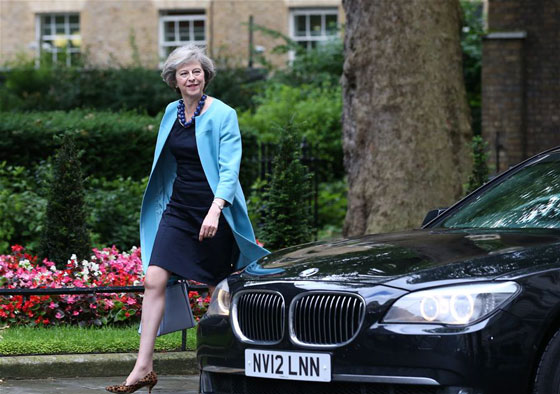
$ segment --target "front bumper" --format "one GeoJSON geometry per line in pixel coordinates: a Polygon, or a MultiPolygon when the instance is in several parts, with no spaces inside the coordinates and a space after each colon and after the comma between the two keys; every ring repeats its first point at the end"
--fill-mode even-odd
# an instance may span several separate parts
{"type": "Polygon", "coordinates": [[[229,318],[223,317],[207,317],[201,320],[198,327],[198,345],[197,356],[201,374],[201,393],[228,394],[271,393],[298,394],[359,394],[367,393],[432,394],[464,394],[525,393],[529,391],[532,373],[530,362],[535,357],[533,345],[535,329],[526,322],[501,310],[489,318],[472,326],[459,328],[422,325],[387,325],[378,323],[379,315],[367,318],[359,333],[351,342],[341,347],[326,349],[300,348],[285,337],[279,344],[268,346],[243,343],[233,333],[229,318]],[[253,349],[299,352],[328,352],[331,356],[332,382],[326,383],[246,377],[244,356],[246,348],[253,349]]]}

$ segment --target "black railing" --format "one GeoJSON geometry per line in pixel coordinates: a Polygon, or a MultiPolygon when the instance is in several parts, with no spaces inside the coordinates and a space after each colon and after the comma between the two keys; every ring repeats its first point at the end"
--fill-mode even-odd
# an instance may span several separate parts
{"type": "MultiPolygon", "coordinates": [[[[118,293],[144,293],[144,286],[100,286],[98,287],[83,287],[61,288],[46,288],[16,289],[0,288],[0,297],[7,296],[37,296],[54,295],[77,294],[95,294],[118,293]]],[[[187,286],[189,291],[193,290],[197,291],[209,289],[206,285],[193,285],[195,284],[187,286]]],[[[186,351],[187,330],[182,330],[182,335],[181,350],[186,351]]]]}
{"type": "MultiPolygon", "coordinates": [[[[250,194],[251,187],[257,179],[266,180],[272,175],[273,165],[273,161],[278,148],[277,144],[269,143],[261,143],[256,140],[256,137],[248,136],[244,136],[243,143],[243,157],[242,170],[240,173],[240,181],[247,196],[250,194]]],[[[324,167],[327,163],[318,157],[318,151],[317,147],[310,144],[303,138],[300,145],[301,153],[301,162],[311,176],[311,190],[310,197],[308,202],[313,219],[312,224],[314,238],[317,239],[319,222],[318,217],[318,191],[319,183],[324,180],[324,167]]]]}

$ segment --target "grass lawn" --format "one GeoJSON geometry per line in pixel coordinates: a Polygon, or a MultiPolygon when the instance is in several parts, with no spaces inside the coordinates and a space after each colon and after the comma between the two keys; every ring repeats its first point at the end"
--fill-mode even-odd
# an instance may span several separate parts
{"type": "MultiPolygon", "coordinates": [[[[123,352],[134,352],[138,350],[139,342],[138,325],[127,327],[83,328],[71,326],[50,327],[46,328],[34,327],[10,327],[0,332],[0,356],[38,354],[98,353],[123,352]]],[[[180,350],[181,344],[181,332],[174,332],[157,338],[155,346],[156,351],[173,351],[180,350]]],[[[187,350],[194,350],[196,346],[196,327],[187,331],[187,350]]]]}

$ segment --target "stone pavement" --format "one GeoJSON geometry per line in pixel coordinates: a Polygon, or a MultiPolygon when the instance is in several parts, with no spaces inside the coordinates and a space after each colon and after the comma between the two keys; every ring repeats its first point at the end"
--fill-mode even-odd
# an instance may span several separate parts
{"type": "MultiPolygon", "coordinates": [[[[132,368],[136,359],[136,353],[110,353],[106,354],[82,354],[60,355],[24,356],[6,356],[0,357],[0,379],[8,380],[12,379],[37,379],[87,377],[120,376],[126,376],[132,368]]],[[[189,351],[182,352],[154,353],[154,369],[158,374],[167,375],[198,375],[198,370],[195,352],[189,351]]]]}
{"type": "MultiPolygon", "coordinates": [[[[4,380],[0,385],[0,393],[5,394],[78,394],[107,393],[103,388],[108,385],[122,383],[126,376],[117,376],[119,377],[73,378],[56,378],[32,380],[28,379],[24,380],[4,380]]],[[[158,383],[152,391],[152,394],[194,394],[198,393],[198,375],[158,375],[158,383]]],[[[147,388],[143,388],[137,393],[147,393],[147,388]]]]}

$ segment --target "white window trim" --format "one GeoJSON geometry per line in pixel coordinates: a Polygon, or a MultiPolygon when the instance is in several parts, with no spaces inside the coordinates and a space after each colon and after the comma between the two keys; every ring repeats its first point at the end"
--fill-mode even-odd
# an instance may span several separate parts
{"type": "MultiPolygon", "coordinates": [[[[159,50],[159,55],[160,59],[166,59],[165,47],[178,46],[188,43],[193,43],[200,46],[206,46],[206,40],[196,40],[182,41],[178,39],[178,28],[175,29],[175,41],[164,41],[165,35],[164,26],[165,22],[173,22],[178,23],[184,21],[189,21],[191,22],[200,21],[204,22],[204,26],[206,30],[206,14],[200,13],[202,14],[182,15],[160,15],[159,20],[159,40],[158,44],[159,50]]],[[[194,23],[189,23],[189,33],[190,37],[194,37],[194,23]]],[[[206,31],[205,32],[205,39],[206,37],[206,31]]]]}
{"type": "MultiPolygon", "coordinates": [[[[296,8],[290,10],[290,19],[289,24],[290,38],[295,41],[325,41],[325,39],[329,37],[326,30],[326,15],[336,15],[338,20],[339,13],[337,8],[296,8]],[[305,36],[296,36],[295,27],[295,18],[298,16],[305,15],[308,20],[312,13],[314,16],[321,15],[321,35],[317,36],[310,35],[310,31],[307,31],[305,36]]],[[[310,24],[307,22],[307,30],[309,29],[310,24]]]]}
{"type": "MultiPolygon", "coordinates": [[[[51,17],[51,27],[54,27],[55,23],[54,21],[57,16],[61,16],[65,17],[64,28],[65,26],[65,31],[64,36],[71,40],[74,39],[81,39],[81,34],[70,34],[70,26],[69,17],[77,15],[80,27],[80,33],[81,29],[80,12],[57,12],[53,13],[40,13],[36,14],[35,22],[36,30],[36,37],[38,61],[42,51],[42,42],[45,40],[56,40],[56,35],[43,35],[43,26],[42,19],[47,16],[51,17]]],[[[81,48],[73,48],[67,47],[65,50],[67,55],[74,53],[81,53],[81,48]]],[[[56,61],[56,55],[60,51],[49,51],[52,55],[53,61],[56,61]]],[[[66,65],[71,67],[71,56],[66,56],[66,65]]],[[[55,29],[51,29],[53,32],[55,29]]]]}
{"type": "MultiPolygon", "coordinates": [[[[290,37],[294,42],[305,41],[318,41],[316,42],[326,41],[329,37],[326,32],[326,21],[325,19],[327,15],[337,15],[337,22],[339,18],[339,12],[337,8],[327,8],[320,7],[316,8],[294,8],[290,9],[289,22],[289,31],[290,37]],[[298,15],[305,15],[308,19],[311,14],[316,15],[320,15],[322,19],[321,25],[322,31],[320,36],[311,36],[309,31],[306,31],[306,36],[296,36],[295,20],[298,15]]],[[[288,55],[290,63],[295,59],[295,51],[291,50],[288,55]]],[[[306,23],[306,29],[309,30],[310,23],[306,23]]]]}

